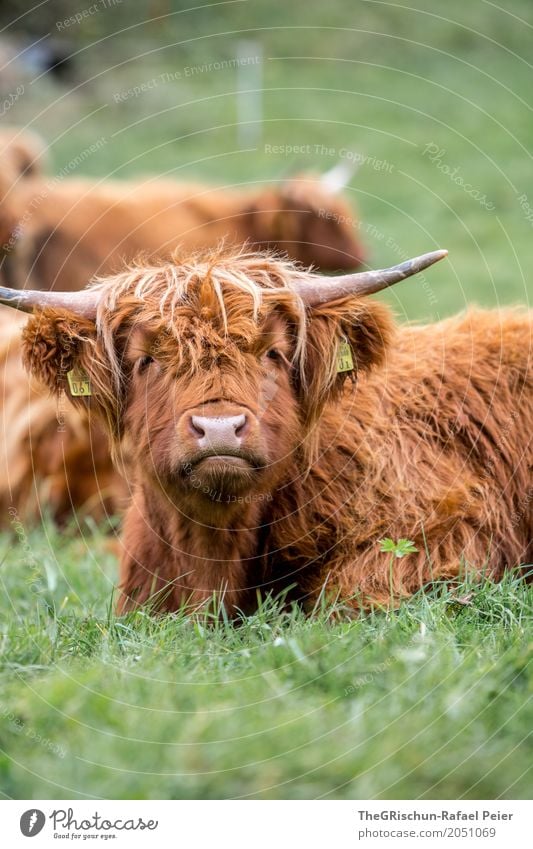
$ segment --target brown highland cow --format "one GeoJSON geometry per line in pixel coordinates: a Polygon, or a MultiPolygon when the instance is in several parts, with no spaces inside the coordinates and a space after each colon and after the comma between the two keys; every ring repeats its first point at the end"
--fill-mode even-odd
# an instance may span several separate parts
{"type": "Polygon", "coordinates": [[[243,252],[129,269],[80,293],[0,292],[0,301],[34,313],[24,332],[24,359],[31,372],[55,393],[70,390],[72,403],[98,417],[110,436],[116,462],[124,466],[135,493],[124,525],[119,611],[152,600],[161,611],[199,605],[219,593],[228,610],[252,611],[260,593],[290,590],[289,596],[312,606],[324,587],[357,605],[406,597],[431,580],[453,580],[466,564],[474,573],[499,578],[505,569],[527,563],[532,555],[533,373],[531,363],[533,324],[528,311],[475,311],[434,325],[396,329],[388,309],[366,296],[440,259],[446,252],[436,252],[388,270],[324,279],[268,256],[243,252]],[[380,552],[379,540],[385,536],[411,538],[418,549],[395,561],[391,577],[389,557],[380,552]]]}
{"type": "MultiPolygon", "coordinates": [[[[19,236],[18,210],[14,199],[15,191],[19,191],[22,184],[29,180],[34,184],[33,178],[42,178],[46,161],[46,147],[44,141],[36,134],[16,128],[2,128],[0,132],[0,259],[14,247],[19,236]]],[[[0,273],[8,284],[12,284],[10,279],[0,268],[0,273]]]]}
{"type": "Polygon", "coordinates": [[[96,419],[89,419],[85,411],[74,408],[67,402],[59,404],[40,382],[27,373],[21,359],[21,317],[1,306],[0,311],[0,387],[1,395],[0,418],[0,510],[1,524],[6,527],[15,516],[25,522],[35,523],[48,514],[60,525],[72,518],[73,507],[77,508],[77,520],[89,515],[97,520],[114,513],[127,502],[127,487],[111,465],[107,439],[96,419]]]}

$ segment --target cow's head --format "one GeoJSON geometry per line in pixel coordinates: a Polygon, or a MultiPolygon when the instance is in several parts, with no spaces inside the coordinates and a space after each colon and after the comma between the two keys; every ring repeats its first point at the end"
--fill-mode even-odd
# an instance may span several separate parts
{"type": "Polygon", "coordinates": [[[37,135],[29,131],[14,127],[0,129],[0,257],[12,251],[19,237],[19,229],[18,224],[21,210],[17,201],[16,196],[20,186],[30,178],[43,175],[46,158],[46,149],[43,140],[37,135]]]}
{"type": "Polygon", "coordinates": [[[257,194],[245,213],[249,220],[250,242],[254,248],[282,250],[291,257],[306,266],[312,265],[323,271],[342,271],[357,268],[365,261],[366,252],[359,233],[359,220],[351,207],[339,193],[349,178],[348,169],[337,167],[322,175],[302,174],[284,180],[277,186],[270,186],[257,194]]]}
{"type": "Polygon", "coordinates": [[[387,308],[364,297],[421,269],[445,255],[441,250],[385,271],[323,279],[266,255],[241,253],[135,268],[96,284],[80,293],[0,291],[0,301],[27,310],[38,308],[24,331],[24,357],[29,370],[56,393],[64,391],[74,403],[94,410],[105,423],[116,452],[127,459],[128,473],[158,486],[173,503],[199,505],[207,500],[225,506],[253,494],[266,493],[290,471],[295,456],[308,459],[315,426],[324,408],[339,393],[346,378],[381,362],[390,335],[391,321],[387,308]],[[344,345],[344,362],[339,366],[340,347],[344,345]]]}
{"type": "Polygon", "coordinates": [[[47,148],[45,142],[38,134],[20,127],[10,127],[0,129],[0,168],[2,172],[9,170],[14,176],[24,178],[43,175],[47,162],[47,148]]]}

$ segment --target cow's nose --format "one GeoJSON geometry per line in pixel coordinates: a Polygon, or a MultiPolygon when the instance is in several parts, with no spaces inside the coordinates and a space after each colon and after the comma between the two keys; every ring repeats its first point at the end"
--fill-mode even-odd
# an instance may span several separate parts
{"type": "Polygon", "coordinates": [[[201,448],[239,447],[246,432],[248,424],[247,416],[244,414],[226,417],[222,416],[204,416],[192,415],[190,421],[190,427],[201,448]]]}

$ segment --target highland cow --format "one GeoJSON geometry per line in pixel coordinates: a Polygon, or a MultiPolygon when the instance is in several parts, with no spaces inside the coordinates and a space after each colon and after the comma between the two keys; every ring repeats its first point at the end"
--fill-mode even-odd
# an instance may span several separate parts
{"type": "Polygon", "coordinates": [[[0,310],[0,387],[2,402],[0,409],[0,525],[7,526],[14,515],[24,523],[35,523],[44,515],[48,515],[61,525],[71,518],[74,510],[78,520],[89,514],[96,520],[115,513],[127,500],[127,486],[112,466],[106,436],[97,420],[89,420],[86,412],[67,403],[58,403],[41,383],[29,375],[22,365],[21,352],[21,322],[18,316],[2,306],[0,310]]]}
{"type": "Polygon", "coordinates": [[[218,593],[229,611],[252,611],[260,594],[281,593],[310,607],[327,591],[354,605],[396,602],[433,580],[452,581],[467,567],[474,575],[500,578],[505,570],[528,562],[532,555],[533,503],[531,487],[533,417],[532,322],[529,311],[476,311],[429,326],[395,328],[388,308],[367,296],[443,257],[438,251],[388,270],[325,279],[269,256],[242,252],[133,268],[79,293],[0,292],[0,301],[27,311],[36,310],[23,333],[24,359],[31,373],[55,393],[70,390],[72,403],[101,420],[109,435],[115,462],[125,469],[134,495],[125,520],[120,576],[120,612],[149,601],[160,611],[199,606],[218,593]],[[393,562],[379,548],[384,536],[413,540],[410,552],[393,562]]]}
{"type": "Polygon", "coordinates": [[[255,190],[221,189],[160,179],[135,182],[65,178],[31,179],[19,182],[4,194],[0,207],[0,231],[10,248],[3,269],[5,284],[13,288],[31,287],[46,290],[80,290],[95,275],[107,275],[142,255],[147,262],[170,255],[177,247],[188,252],[202,248],[211,248],[222,242],[284,252],[297,261],[328,271],[352,269],[360,265],[365,257],[358,231],[358,221],[348,204],[338,195],[328,173],[321,178],[303,175],[255,190]]]}
{"type": "Polygon", "coordinates": [[[11,179],[26,178],[44,175],[47,161],[47,151],[45,142],[38,134],[18,127],[0,128],[0,171],[5,174],[9,174],[11,179]]]}
{"type": "MultiPolygon", "coordinates": [[[[2,265],[6,264],[6,256],[14,247],[19,236],[18,207],[15,196],[21,190],[20,186],[28,180],[34,184],[32,178],[42,178],[46,159],[46,148],[43,140],[35,133],[13,127],[0,129],[0,257],[4,258],[2,265]]],[[[12,281],[4,272],[4,278],[9,286],[12,281]]],[[[18,281],[18,275],[14,282],[18,281]]]]}

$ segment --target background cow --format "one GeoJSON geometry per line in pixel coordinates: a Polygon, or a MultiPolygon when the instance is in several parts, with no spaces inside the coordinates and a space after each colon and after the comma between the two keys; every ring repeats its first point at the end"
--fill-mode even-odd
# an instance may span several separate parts
{"type": "Polygon", "coordinates": [[[269,186],[252,189],[219,189],[204,185],[151,178],[138,182],[38,177],[18,182],[3,193],[0,221],[5,243],[12,244],[3,266],[5,284],[19,289],[27,285],[40,289],[79,290],[96,274],[108,274],[122,268],[124,261],[131,261],[142,255],[147,260],[170,255],[178,246],[185,251],[213,247],[221,242],[238,245],[248,242],[251,247],[276,249],[303,263],[327,271],[350,269],[360,266],[366,256],[359,237],[357,218],[347,202],[338,196],[327,176],[301,175],[269,186]]]}
{"type": "Polygon", "coordinates": [[[111,464],[106,437],[97,421],[89,418],[84,411],[51,397],[48,391],[23,368],[21,356],[21,317],[4,308],[0,308],[0,517],[3,525],[8,525],[14,511],[22,521],[33,523],[48,515],[60,524],[68,520],[75,509],[79,521],[87,514],[98,520],[115,513],[126,503],[127,487],[111,464]]]}
{"type": "Polygon", "coordinates": [[[0,133],[0,259],[14,248],[18,235],[18,207],[15,196],[19,191],[22,183],[31,178],[43,177],[47,160],[46,145],[40,136],[29,131],[16,128],[1,128],[0,133]]]}
{"type": "Polygon", "coordinates": [[[44,176],[48,160],[46,144],[40,135],[29,130],[13,127],[9,128],[3,127],[0,131],[0,160],[2,173],[8,173],[12,178],[36,176],[44,176]]]}
{"type": "Polygon", "coordinates": [[[268,256],[240,253],[130,269],[79,294],[2,292],[2,300],[23,309],[42,306],[24,332],[24,358],[32,373],[56,393],[66,390],[69,371],[85,384],[84,396],[70,397],[74,404],[98,416],[110,436],[116,462],[124,465],[135,493],[124,526],[120,610],[151,599],[166,611],[201,603],[218,591],[230,609],[252,610],[259,591],[288,591],[310,605],[325,587],[356,603],[397,601],[433,579],[454,579],[464,567],[498,579],[506,568],[523,564],[532,553],[533,503],[530,497],[533,423],[532,324],[530,312],[474,312],[433,325],[396,330],[388,308],[365,297],[443,257],[439,251],[387,271],[342,276],[326,281],[268,256]],[[410,537],[415,549],[390,565],[379,549],[379,539],[410,537]]]}

